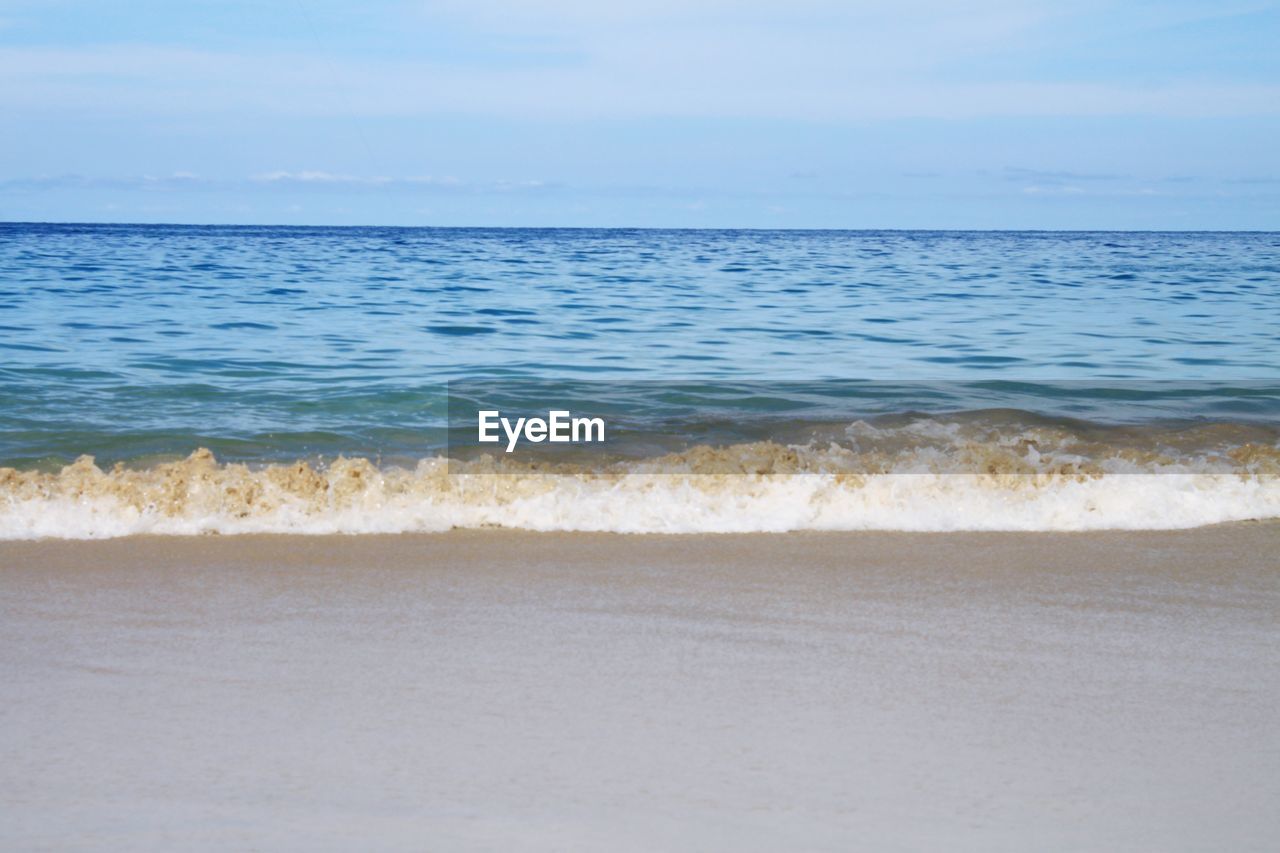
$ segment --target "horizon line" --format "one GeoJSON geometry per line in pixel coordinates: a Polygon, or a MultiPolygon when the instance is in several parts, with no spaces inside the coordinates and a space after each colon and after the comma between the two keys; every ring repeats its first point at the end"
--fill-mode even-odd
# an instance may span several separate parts
{"type": "Polygon", "coordinates": [[[247,228],[355,230],[364,229],[530,231],[616,231],[759,232],[766,233],[787,232],[810,233],[830,232],[843,233],[859,232],[880,233],[967,233],[1076,234],[1104,233],[1111,234],[1280,234],[1280,229],[1223,229],[1203,228],[1181,229],[1038,228],[888,227],[732,226],[511,225],[301,224],[248,222],[222,222],[218,223],[45,220],[0,220],[0,226],[130,227],[211,228],[247,228]]]}

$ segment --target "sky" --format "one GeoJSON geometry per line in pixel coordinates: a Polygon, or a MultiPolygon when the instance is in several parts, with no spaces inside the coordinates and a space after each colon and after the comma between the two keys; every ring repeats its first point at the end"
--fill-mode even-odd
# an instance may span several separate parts
{"type": "Polygon", "coordinates": [[[0,0],[0,220],[360,225],[831,228],[1280,230],[1280,3],[1242,0],[867,0],[649,0],[643,3],[564,0],[182,0],[0,0]]]}

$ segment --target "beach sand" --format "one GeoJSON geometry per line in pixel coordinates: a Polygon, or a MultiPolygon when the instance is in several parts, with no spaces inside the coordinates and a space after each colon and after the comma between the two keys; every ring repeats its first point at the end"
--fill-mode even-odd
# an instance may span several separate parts
{"type": "Polygon", "coordinates": [[[149,849],[703,850],[707,849],[1276,850],[1280,830],[1280,525],[1267,522],[1158,533],[902,534],[891,533],[677,536],[457,532],[435,535],[323,537],[249,536],[0,542],[0,848],[149,849]]]}

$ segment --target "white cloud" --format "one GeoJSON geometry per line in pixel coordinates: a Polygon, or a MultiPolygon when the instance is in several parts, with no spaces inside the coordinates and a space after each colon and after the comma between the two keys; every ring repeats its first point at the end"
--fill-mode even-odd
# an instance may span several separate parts
{"type": "MultiPolygon", "coordinates": [[[[798,0],[785,4],[755,0],[653,0],[645,4],[538,0],[477,3],[461,0],[416,3],[415,25],[423,33],[421,50],[405,49],[383,55],[340,53],[333,42],[312,44],[307,51],[224,51],[152,44],[0,48],[0,109],[128,114],[232,114],[300,116],[421,116],[466,114],[520,118],[576,118],[724,117],[850,121],[904,117],[1069,116],[1138,114],[1176,116],[1280,115],[1280,83],[1191,80],[1149,84],[956,77],[953,65],[1030,41],[1082,7],[1031,0],[979,0],[964,4],[931,0],[798,0]],[[580,61],[564,63],[463,61],[431,47],[454,36],[467,45],[506,44],[513,39],[560,45],[580,61]]],[[[411,27],[403,37],[411,47],[415,35],[411,27]]]]}
{"type": "Polygon", "coordinates": [[[253,176],[251,180],[261,183],[286,184],[346,185],[365,186],[384,186],[392,183],[394,179],[382,176],[358,176],[338,174],[321,171],[273,171],[253,176]]]}
{"type": "Polygon", "coordinates": [[[402,177],[353,175],[311,170],[288,171],[278,170],[242,178],[203,178],[191,172],[180,171],[164,176],[146,175],[107,177],[70,174],[0,179],[0,191],[41,191],[65,189],[147,190],[160,191],[181,189],[234,191],[299,188],[344,190],[378,190],[481,194],[502,194],[556,190],[560,185],[539,180],[518,180],[464,181],[451,177],[407,176],[402,177]]]}
{"type": "MultiPolygon", "coordinates": [[[[79,110],[87,113],[180,115],[217,113],[330,116],[411,116],[461,114],[554,118],[736,117],[852,121],[884,118],[1143,114],[1177,116],[1280,115],[1280,85],[1191,83],[1143,86],[1088,83],[974,82],[931,80],[878,70],[864,58],[843,58],[820,50],[784,69],[777,59],[753,64],[739,46],[721,45],[704,48],[695,63],[684,44],[667,64],[651,64],[651,54],[638,47],[598,68],[470,69],[408,61],[325,61],[302,55],[243,55],[138,46],[62,50],[27,48],[0,49],[0,107],[12,110],[79,110]]],[[[803,50],[798,41],[787,48],[789,53],[803,50]]]]}

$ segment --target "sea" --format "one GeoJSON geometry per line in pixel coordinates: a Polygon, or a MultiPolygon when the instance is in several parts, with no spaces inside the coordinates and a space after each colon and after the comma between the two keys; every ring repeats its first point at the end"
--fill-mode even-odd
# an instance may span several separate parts
{"type": "Polygon", "coordinates": [[[0,539],[213,533],[388,533],[470,527],[669,534],[809,530],[1026,530],[1163,529],[1280,518],[1280,233],[1133,233],[225,227],[0,223],[0,539]],[[486,408],[528,417],[556,409],[604,419],[609,439],[598,446],[535,447],[516,454],[476,441],[473,416],[486,408]]]}

